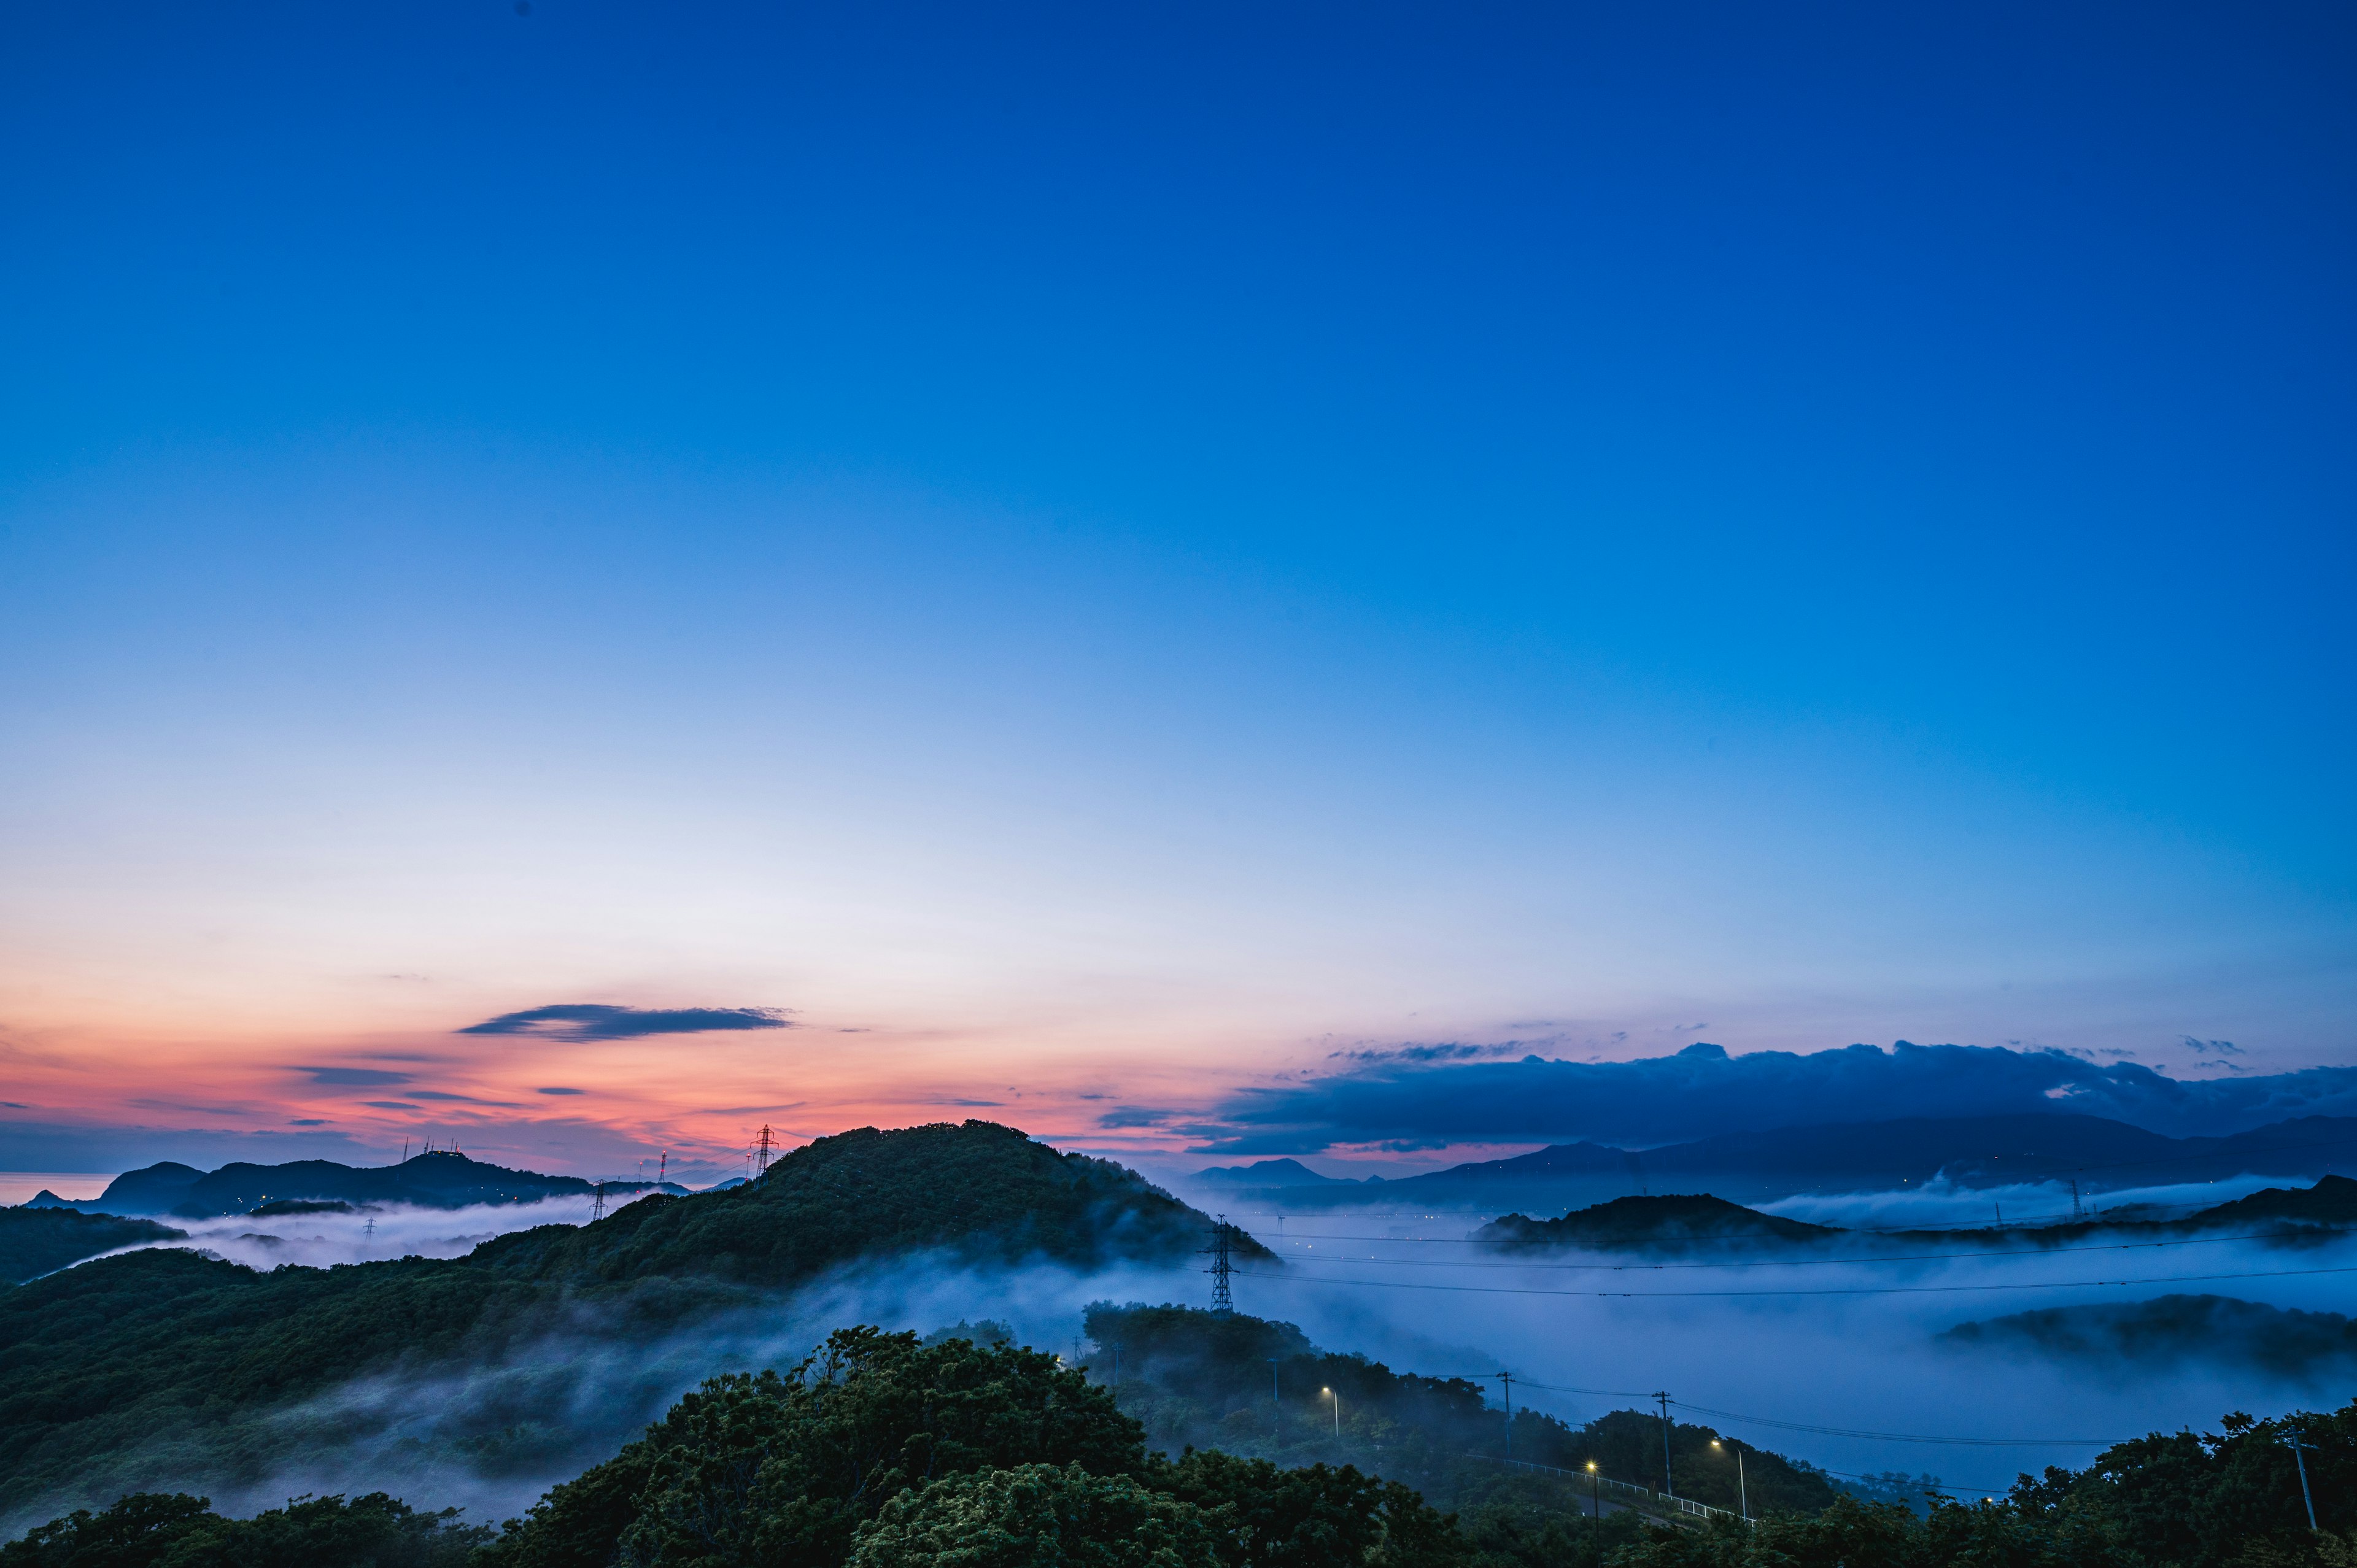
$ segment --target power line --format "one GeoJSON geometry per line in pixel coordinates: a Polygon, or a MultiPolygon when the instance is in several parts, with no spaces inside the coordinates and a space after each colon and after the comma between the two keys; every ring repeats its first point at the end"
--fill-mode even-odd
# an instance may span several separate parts
{"type": "Polygon", "coordinates": [[[1842,1428],[1781,1421],[1723,1411],[1672,1400],[1679,1408],[1706,1415],[1780,1429],[1881,1441],[1957,1446],[1995,1447],[2033,1446],[2109,1447],[2126,1440],[2115,1438],[2039,1438],[1943,1437],[1842,1428]]]}
{"type": "Polygon", "coordinates": [[[1458,1293],[1640,1298],[1862,1295],[1893,1294],[1941,1294],[2085,1288],[2357,1273],[2357,1266],[2300,1270],[2248,1272],[2133,1279],[1975,1284],[1833,1287],[1801,1289],[1674,1291],[1588,1291],[1504,1286],[1459,1285],[1403,1281],[1370,1281],[1261,1273],[1237,1270],[1244,1277],[1279,1282],[1339,1284],[1458,1293]]]}
{"type": "MultiPolygon", "coordinates": [[[[1943,1437],[1846,1428],[1781,1421],[1726,1411],[1670,1398],[1669,1404],[1692,1412],[1781,1429],[1875,1440],[1961,1446],[2111,1446],[2126,1440],[2081,1438],[1943,1437]]],[[[1534,1380],[1518,1378],[1526,1387],[1590,1397],[1659,1400],[1666,1397],[1658,1391],[1610,1391],[1547,1384],[1534,1380]]]]}
{"type": "MultiPolygon", "coordinates": [[[[1573,1238],[1513,1236],[1411,1237],[1350,1233],[1291,1232],[1286,1240],[1385,1242],[1421,1245],[1569,1248],[1593,1243],[1661,1243],[1667,1240],[1689,1248],[1707,1245],[1756,1246],[1781,1240],[1796,1244],[1813,1238],[1789,1239],[1768,1236],[1709,1236],[1664,1239],[1657,1231],[1628,1230],[1573,1238]]],[[[1892,1236],[2023,1232],[2031,1230],[2116,1230],[2149,1225],[2179,1224],[2184,1221],[2144,1219],[2108,1220],[2099,1217],[2071,1221],[2060,1211],[2044,1217],[2064,1222],[2050,1225],[1984,1225],[1975,1221],[1943,1224],[1929,1222],[1892,1226],[1837,1226],[1794,1220],[1834,1236],[1892,1236]]],[[[2133,1206],[2137,1211],[2193,1216],[2242,1200],[2234,1198],[2224,1203],[2140,1204],[2133,1206]]],[[[1530,1219],[1527,1216],[1509,1215],[1498,1219],[1522,1219],[1532,1225],[1550,1225],[1560,1221],[1530,1219]]],[[[1466,1211],[1459,1218],[1480,1218],[1490,1211],[1466,1211]]],[[[1769,1219],[1787,1218],[1752,1209],[1769,1219]]]]}
{"type": "Polygon", "coordinates": [[[1857,1257],[1661,1262],[1578,1263],[1540,1262],[1508,1262],[1481,1260],[1448,1260],[1332,1257],[1286,1254],[1286,1262],[1333,1262],[1424,1267],[1547,1269],[1583,1272],[1662,1271],[1693,1269],[1730,1269],[1900,1263],[1938,1261],[2035,1258],[2073,1252],[2122,1251],[2257,1240],[2306,1240],[2315,1237],[2357,1234],[2357,1227],[2312,1227],[2295,1230],[2162,1240],[2027,1248],[1990,1249],[1933,1254],[1894,1254],[1857,1257]]]}

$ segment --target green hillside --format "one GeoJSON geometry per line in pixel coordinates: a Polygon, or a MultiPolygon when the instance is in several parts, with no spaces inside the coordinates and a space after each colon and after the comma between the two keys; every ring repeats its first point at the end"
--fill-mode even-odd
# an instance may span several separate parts
{"type": "MultiPolygon", "coordinates": [[[[843,1328],[793,1369],[713,1376],[632,1440],[496,1530],[377,1494],[299,1499],[244,1520],[221,1517],[199,1497],[147,1494],[59,1518],[0,1545],[0,1568],[2345,1568],[2357,1553],[2357,1406],[2266,1422],[2229,1414],[2217,1434],[2157,1434],[2105,1450],[2087,1469],[2022,1477],[2008,1497],[1970,1506],[1934,1497],[1924,1512],[1840,1498],[1801,1510],[1753,1495],[1757,1520],[1659,1525],[1625,1511],[1587,1518],[1580,1482],[1468,1466],[1477,1488],[1444,1515],[1396,1475],[1325,1460],[1286,1466],[1222,1450],[1161,1455],[1119,1392],[1032,1348],[843,1328]],[[2319,1529],[2311,1532],[2287,1434],[2299,1434],[2319,1529]]],[[[1305,1355],[1297,1330],[1165,1308],[1103,1309],[1097,1322],[1183,1380],[1261,1350],[1305,1355]]],[[[1621,1422],[1652,1424],[1634,1411],[1566,1434],[1576,1443],[1621,1422]]],[[[1358,1361],[1362,1395],[1382,1402],[1380,1369],[1358,1361]]]]}
{"type": "MultiPolygon", "coordinates": [[[[1143,1422],[1149,1444],[1170,1454],[1196,1445],[1289,1464],[1353,1464],[1409,1484],[1445,1506],[1472,1505],[1512,1488],[1505,1414],[1496,1382],[1401,1373],[1362,1356],[1320,1350],[1292,1325],[1181,1306],[1098,1304],[1085,1314],[1092,1375],[1117,1383],[1119,1406],[1143,1422]]],[[[1517,1403],[1511,1443],[1512,1458],[1576,1473],[1594,1459],[1608,1477],[1661,1489],[1663,1432],[1658,1418],[1635,1411],[1610,1412],[1577,1427],[1517,1403]]],[[[1670,1436],[1678,1494],[1728,1509],[1738,1502],[1731,1439],[1706,1426],[1674,1422],[1670,1436]]],[[[1839,1495],[1824,1478],[1774,1454],[1742,1444],[1751,1505],[1814,1512],[1839,1495]]]]}
{"type": "Polygon", "coordinates": [[[1778,1218],[1706,1194],[1622,1197],[1544,1221],[1517,1214],[1501,1217],[1474,1232],[1476,1239],[1506,1247],[1523,1246],[1644,1247],[1702,1240],[1751,1240],[1783,1242],[1825,1240],[1843,1234],[1838,1230],[1778,1218]]]}
{"type": "Polygon", "coordinates": [[[102,1214],[85,1214],[61,1208],[0,1208],[0,1284],[15,1284],[106,1251],[144,1241],[171,1240],[186,1233],[156,1222],[102,1214]]]}
{"type": "MultiPolygon", "coordinates": [[[[818,1141],[776,1163],[759,1183],[687,1197],[648,1197],[588,1228],[544,1227],[486,1242],[470,1261],[504,1272],[541,1278],[611,1282],[691,1274],[748,1283],[789,1284],[859,1256],[944,1248],[964,1258],[1011,1262],[1034,1255],[1074,1265],[1172,1259],[1203,1248],[1212,1222],[1118,1164],[1055,1151],[1008,1127],[971,1120],[885,1133],[865,1128],[818,1141]]],[[[1240,1233],[1232,1243],[1239,1256],[1274,1256],[1240,1233]]]]}
{"type": "MultiPolygon", "coordinates": [[[[928,1247],[974,1260],[1044,1259],[1084,1267],[1110,1260],[1174,1261],[1203,1247],[1212,1222],[1116,1165],[1051,1150],[1006,1127],[971,1122],[885,1133],[866,1129],[820,1141],[779,1160],[761,1181],[717,1194],[641,1199],[591,1227],[545,1227],[490,1241],[465,1259],[403,1261],[260,1273],[177,1250],[100,1260],[0,1293],[0,1519],[39,1498],[65,1496],[102,1502],[124,1490],[181,1477],[258,1477],[287,1452],[350,1439],[347,1423],[282,1420],[287,1405],[398,1362],[407,1373],[484,1366],[562,1321],[573,1332],[640,1343],[683,1322],[813,1280],[834,1265],[928,1247]]],[[[509,1446],[584,1442],[561,1414],[527,1408],[510,1416],[509,1446]]]]}

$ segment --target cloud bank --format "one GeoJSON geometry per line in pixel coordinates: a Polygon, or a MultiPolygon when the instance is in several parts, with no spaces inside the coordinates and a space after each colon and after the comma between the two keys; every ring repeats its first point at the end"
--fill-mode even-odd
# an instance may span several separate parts
{"type": "Polygon", "coordinates": [[[642,1009],[609,1004],[554,1004],[508,1014],[455,1031],[462,1035],[491,1036],[527,1035],[573,1043],[705,1032],[780,1029],[793,1027],[781,1008],[737,1008],[642,1009]]]}
{"type": "Polygon", "coordinates": [[[1565,1142],[1583,1139],[1644,1147],[1735,1132],[1882,1119],[2061,1112],[2106,1117],[2173,1136],[2224,1134],[2300,1115],[2357,1115],[2357,1068],[2328,1067],[2285,1074],[2181,1083],[2136,1063],[2099,1064],[2060,1050],[1900,1043],[1887,1050],[1865,1044],[1805,1055],[1774,1050],[1731,1057],[1719,1046],[1697,1043],[1673,1056],[1622,1062],[1575,1062],[1529,1056],[1512,1062],[1448,1062],[1391,1057],[1294,1084],[1235,1090],[1197,1131],[1204,1137],[1194,1153],[1298,1155],[1345,1144],[1415,1150],[1459,1143],[1565,1142]]]}

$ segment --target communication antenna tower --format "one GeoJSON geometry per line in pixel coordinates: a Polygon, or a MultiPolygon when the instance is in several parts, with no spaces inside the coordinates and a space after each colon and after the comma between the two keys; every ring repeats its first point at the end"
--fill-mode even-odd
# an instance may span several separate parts
{"type": "Polygon", "coordinates": [[[1213,1279],[1212,1313],[1222,1316],[1232,1315],[1233,1310],[1230,1279],[1232,1272],[1229,1227],[1223,1214],[1218,1217],[1211,1255],[1213,1261],[1209,1271],[1213,1279]]]}
{"type": "Polygon", "coordinates": [[[662,1185],[666,1178],[667,1169],[667,1149],[662,1152],[659,1165],[658,1186],[662,1185]]]}
{"type": "Polygon", "coordinates": [[[755,1160],[756,1165],[755,1180],[759,1180],[765,1175],[772,1158],[773,1138],[772,1130],[767,1123],[760,1128],[755,1160]]]}

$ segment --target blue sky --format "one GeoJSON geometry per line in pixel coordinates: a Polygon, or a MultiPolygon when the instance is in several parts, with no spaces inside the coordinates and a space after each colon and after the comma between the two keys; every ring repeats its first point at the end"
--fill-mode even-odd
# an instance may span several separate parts
{"type": "MultiPolygon", "coordinates": [[[[280,1067],[297,1045],[434,1058],[450,1093],[505,1093],[454,1030],[545,1005],[793,1009],[802,1029],[687,1045],[729,1090],[688,1094],[669,1065],[597,1058],[600,1129],[716,1139],[737,1104],[801,1103],[814,1130],[1024,1092],[1041,1128],[1089,1133],[1099,1100],[1192,1107],[1342,1048],[1473,1041],[1585,1059],[1912,1039],[2129,1052],[2191,1072],[2181,1038],[2239,1040],[2253,1071],[2345,1060],[2351,1013],[2352,355],[2357,27],[2339,7],[1499,7],[640,9],[545,4],[20,11],[4,24],[0,360],[0,830],[18,873],[0,893],[0,1037],[38,1116],[251,1127],[320,1118],[280,1067]],[[856,1054],[799,1055],[823,1028],[861,1032],[856,1054]],[[121,1085],[156,1074],[170,1103],[129,1108],[121,1085]]],[[[335,1126],[391,1138],[403,1114],[338,1106],[335,1126]]]]}

